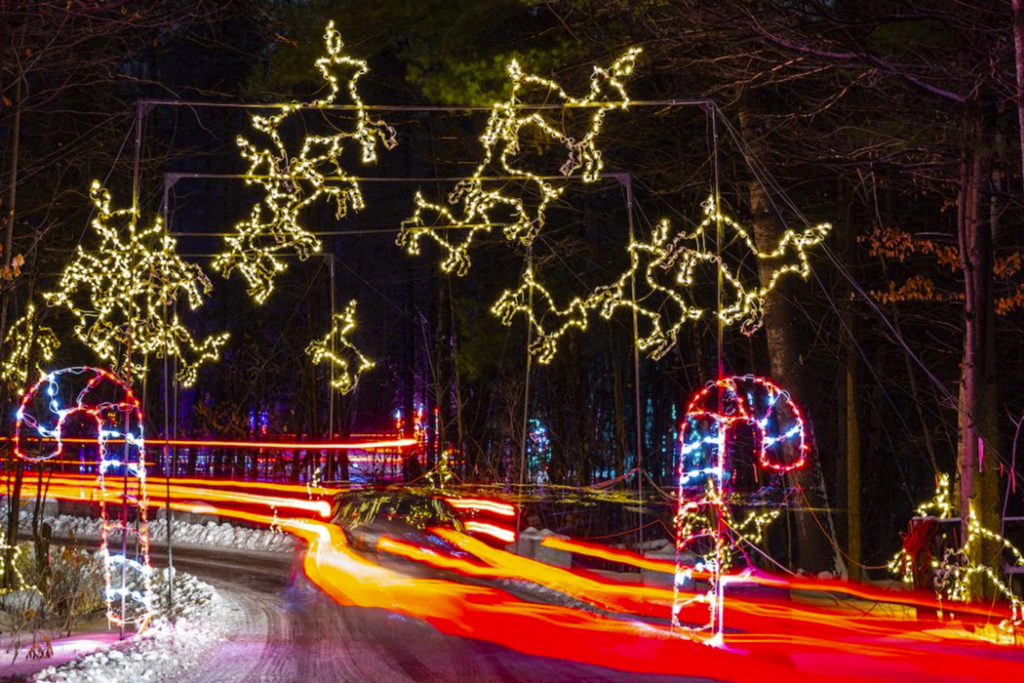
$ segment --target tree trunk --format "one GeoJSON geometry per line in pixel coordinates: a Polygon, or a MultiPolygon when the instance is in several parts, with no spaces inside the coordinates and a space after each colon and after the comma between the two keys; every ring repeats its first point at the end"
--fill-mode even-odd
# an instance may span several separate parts
{"type": "MultiPolygon", "coordinates": [[[[612,362],[613,376],[613,387],[614,419],[616,450],[617,457],[615,476],[623,474],[626,470],[626,456],[628,449],[624,415],[625,407],[625,389],[623,372],[618,353],[614,353],[612,362]]],[[[614,351],[618,351],[618,346],[613,343],[612,347],[614,351]]]]}
{"type": "MultiPolygon", "coordinates": [[[[448,439],[448,420],[451,413],[450,402],[452,375],[452,359],[450,351],[450,319],[446,312],[448,307],[446,287],[446,277],[434,277],[436,295],[432,303],[432,318],[435,322],[433,339],[431,346],[433,355],[431,380],[432,384],[433,407],[434,413],[428,413],[432,419],[433,442],[432,458],[428,460],[428,468],[433,467],[435,462],[440,462],[444,452],[445,443],[448,439]]],[[[460,474],[465,477],[465,469],[460,474]]]]}
{"type": "MultiPolygon", "coordinates": [[[[806,468],[790,473],[790,484],[801,492],[795,517],[799,566],[808,572],[837,571],[836,562],[829,541],[822,529],[831,525],[821,464],[816,449],[806,468]]],[[[806,407],[799,332],[796,322],[798,311],[788,296],[793,278],[783,278],[765,298],[763,319],[772,376],[799,404],[806,407]]],[[[748,183],[753,238],[760,251],[774,251],[785,229],[773,215],[768,196],[760,183],[755,179],[748,183]]],[[[751,117],[747,111],[741,109],[739,119],[744,139],[756,158],[767,158],[766,150],[760,148],[758,133],[751,130],[751,117]]],[[[763,286],[768,283],[774,271],[773,264],[759,262],[759,276],[763,286]]],[[[807,420],[808,442],[814,447],[813,430],[807,420]]]]}
{"type": "MultiPolygon", "coordinates": [[[[838,392],[839,416],[838,434],[839,438],[840,456],[835,469],[837,506],[841,510],[845,510],[845,536],[843,540],[850,563],[848,567],[849,578],[862,579],[862,473],[861,469],[862,457],[860,433],[860,413],[858,399],[860,388],[858,380],[859,355],[857,345],[857,334],[853,289],[848,284],[843,288],[839,306],[839,324],[838,336],[841,340],[844,353],[844,381],[840,383],[838,392]]],[[[853,227],[855,223],[845,199],[845,185],[841,181],[837,183],[837,206],[847,205],[844,229],[838,232],[838,244],[843,262],[853,265],[856,259],[853,227]]]]}
{"type": "MultiPolygon", "coordinates": [[[[990,206],[985,196],[990,160],[985,143],[982,117],[969,111],[969,120],[961,171],[962,181],[959,196],[958,228],[960,252],[964,274],[964,332],[961,399],[959,407],[961,434],[958,464],[959,484],[959,511],[961,518],[961,540],[966,543],[969,517],[974,514],[983,527],[999,529],[998,450],[995,393],[994,307],[992,294],[993,262],[992,225],[986,210],[990,206]]],[[[998,550],[989,543],[979,543],[972,546],[970,561],[995,568],[999,565],[998,550]]],[[[979,597],[992,592],[978,581],[971,586],[972,597],[979,597]]]]}
{"type": "Polygon", "coordinates": [[[466,445],[464,430],[463,401],[461,387],[461,378],[458,361],[458,339],[459,329],[451,283],[451,277],[445,278],[450,320],[450,344],[452,379],[453,384],[451,397],[454,402],[454,406],[456,426],[456,451],[465,464],[467,472],[471,472],[474,478],[478,476],[479,470],[479,452],[475,449],[471,458],[466,445]]]}
{"type": "Polygon", "coordinates": [[[857,355],[852,336],[852,316],[848,316],[847,323],[851,338],[846,348],[845,383],[845,482],[847,518],[847,552],[850,563],[848,568],[850,578],[861,579],[862,549],[861,503],[861,455],[859,411],[857,405],[857,355]]]}
{"type": "MultiPolygon", "coordinates": [[[[15,86],[15,110],[12,134],[11,175],[3,248],[3,265],[8,268],[11,264],[13,255],[13,229],[16,205],[22,99],[22,79],[20,73],[15,86]]],[[[23,463],[19,458],[16,462],[11,448],[11,465],[15,474],[13,484],[8,486],[8,513],[6,543],[10,546],[5,553],[3,559],[3,574],[5,587],[14,588],[15,573],[13,570],[14,552],[13,548],[17,543],[18,520],[23,476],[23,463]]],[[[10,295],[4,293],[0,307],[0,353],[5,339],[10,295]]],[[[7,416],[7,391],[5,387],[0,404],[3,416],[7,416]]],[[[31,363],[28,368],[28,376],[31,381],[31,363]]]]}
{"type": "Polygon", "coordinates": [[[851,301],[847,298],[841,305],[840,316],[841,325],[840,336],[844,345],[843,380],[840,384],[839,397],[840,414],[839,439],[841,459],[836,468],[837,484],[837,501],[839,509],[846,511],[845,542],[847,556],[850,561],[848,568],[850,579],[861,579],[862,549],[862,507],[861,503],[862,479],[861,463],[862,459],[860,432],[860,412],[858,406],[859,383],[857,377],[859,359],[856,346],[855,323],[851,301]]]}
{"type": "MultiPolygon", "coordinates": [[[[9,268],[11,260],[14,256],[14,208],[17,204],[17,165],[22,139],[22,79],[19,75],[14,84],[14,123],[11,127],[10,182],[7,198],[7,214],[4,218],[3,257],[3,268],[9,268]]],[[[0,307],[0,350],[3,350],[3,342],[7,334],[7,308],[9,304],[9,294],[3,294],[3,303],[0,307]]]]}
{"type": "MultiPolygon", "coordinates": [[[[1016,104],[1017,108],[1019,136],[1022,150],[1024,150],[1024,0],[1011,0],[1013,23],[1014,46],[1016,79],[1016,104]]],[[[1024,152],[1021,156],[1022,170],[1022,182],[1024,182],[1024,152]]]]}
{"type": "Polygon", "coordinates": [[[17,538],[20,507],[20,497],[24,475],[24,462],[20,459],[13,459],[12,453],[14,476],[13,486],[9,488],[7,528],[5,542],[7,546],[4,557],[3,587],[11,589],[17,588],[15,582],[17,574],[13,571],[14,549],[17,544],[17,538]]]}
{"type": "MultiPolygon", "coordinates": [[[[413,438],[414,431],[415,410],[414,406],[415,380],[415,320],[416,314],[414,281],[415,273],[411,260],[406,269],[407,278],[406,285],[406,311],[407,315],[404,327],[402,381],[402,400],[403,438],[413,438]]],[[[403,481],[409,481],[416,476],[413,460],[416,456],[414,449],[410,449],[403,454],[403,481]]]]}

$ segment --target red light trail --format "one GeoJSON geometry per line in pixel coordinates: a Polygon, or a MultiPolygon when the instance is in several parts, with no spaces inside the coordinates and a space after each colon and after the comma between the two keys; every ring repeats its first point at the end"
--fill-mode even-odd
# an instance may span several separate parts
{"type": "MultiPolygon", "coordinates": [[[[200,448],[222,448],[278,450],[379,450],[409,448],[418,445],[418,440],[411,438],[400,438],[345,442],[294,442],[225,440],[183,439],[164,439],[146,438],[146,446],[152,450],[156,447],[166,446],[200,448]]],[[[62,438],[60,442],[79,444],[96,444],[96,438],[62,438]]],[[[55,442],[55,439],[43,439],[27,437],[26,442],[55,442]]],[[[123,444],[125,440],[112,438],[105,441],[109,444],[123,444]]],[[[3,437],[0,440],[10,441],[12,437],[3,437]]],[[[77,461],[71,461],[75,464],[81,464],[77,461]]]]}
{"type": "Polygon", "coordinates": [[[489,499],[473,498],[463,498],[445,497],[444,499],[455,509],[463,510],[482,511],[491,513],[506,517],[515,517],[516,513],[515,505],[489,499]]]}
{"type": "MultiPolygon", "coordinates": [[[[941,606],[923,595],[884,590],[850,582],[790,578],[754,573],[725,575],[730,607],[725,625],[729,632],[726,648],[712,648],[673,633],[666,623],[673,601],[673,589],[614,580],[594,573],[547,565],[494,547],[450,528],[428,530],[464,555],[386,537],[379,538],[376,551],[441,570],[443,578],[421,578],[378,564],[349,547],[339,526],[315,519],[329,511],[328,497],[339,490],[283,483],[171,480],[171,509],[279,526],[308,543],[302,566],[307,576],[339,604],[384,609],[421,619],[447,634],[484,640],[525,653],[650,674],[676,674],[734,681],[808,680],[863,681],[897,677],[906,682],[974,679],[983,671],[986,678],[1018,680],[1024,675],[1024,652],[1019,648],[995,644],[972,632],[1007,611],[975,605],[955,605],[954,621],[917,618],[914,607],[936,610],[941,606]],[[585,609],[529,601],[494,586],[466,583],[459,578],[523,581],[562,593],[593,608],[585,609]],[[309,519],[275,516],[274,510],[313,516],[309,519]]],[[[671,575],[675,564],[588,542],[547,537],[541,543],[550,548],[671,575]]],[[[80,500],[95,494],[95,481],[84,475],[53,475],[49,496],[80,500]]],[[[473,515],[484,512],[504,518],[515,507],[502,501],[445,496],[454,509],[473,515]]],[[[473,532],[473,522],[513,534],[513,529],[470,517],[463,522],[473,532]]],[[[679,617],[697,622],[701,615],[684,612],[679,617]]],[[[159,498],[164,486],[151,486],[159,498]]]]}
{"type": "MultiPolygon", "coordinates": [[[[953,625],[944,628],[900,614],[853,617],[849,609],[830,610],[792,602],[739,598],[726,628],[752,630],[730,633],[728,648],[711,648],[671,633],[667,626],[640,621],[630,613],[600,614],[567,607],[527,602],[497,588],[437,579],[416,579],[377,565],[350,550],[339,528],[314,522],[281,525],[310,543],[303,565],[307,576],[341,604],[381,608],[424,619],[445,633],[490,641],[521,652],[645,673],[678,674],[736,681],[811,680],[867,681],[897,676],[906,681],[942,681],[976,677],[981,670],[993,678],[1024,676],[1024,656],[1017,650],[988,643],[953,625]]],[[[490,547],[449,530],[434,530],[463,550],[483,553],[478,563],[391,539],[381,539],[378,549],[471,577],[516,578],[549,586],[556,577],[563,588],[589,592],[600,588],[606,603],[645,605],[664,619],[672,603],[672,590],[606,582],[547,566],[542,577],[535,572],[536,563],[490,547]]]]}
{"type": "MultiPolygon", "coordinates": [[[[222,491],[215,488],[229,485],[238,488],[295,493],[295,485],[254,482],[248,485],[242,482],[203,482],[197,486],[186,486],[173,479],[170,486],[171,498],[173,502],[196,501],[212,503],[233,503],[265,510],[292,510],[296,514],[310,514],[325,518],[330,516],[331,508],[330,502],[321,498],[316,500],[241,491],[222,491]],[[210,483],[216,490],[207,490],[210,483]]],[[[118,492],[114,491],[102,495],[96,478],[88,475],[57,475],[50,477],[45,492],[47,496],[59,499],[98,502],[102,496],[107,503],[116,503],[120,500],[118,492]]],[[[149,499],[163,505],[166,501],[166,479],[149,477],[149,499]]],[[[309,492],[319,496],[328,495],[339,490],[310,487],[309,492]]]]}

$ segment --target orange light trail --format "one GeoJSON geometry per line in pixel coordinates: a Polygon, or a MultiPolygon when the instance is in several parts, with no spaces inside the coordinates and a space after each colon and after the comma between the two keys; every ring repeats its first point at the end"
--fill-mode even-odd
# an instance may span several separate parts
{"type": "MultiPolygon", "coordinates": [[[[263,506],[273,509],[292,510],[315,514],[325,518],[330,516],[331,504],[326,500],[314,500],[232,491],[207,490],[197,486],[185,486],[171,483],[171,500],[192,500],[216,503],[235,503],[241,505],[263,506]]],[[[70,477],[56,475],[51,478],[46,492],[46,496],[63,499],[99,501],[99,486],[97,481],[78,476],[70,477]]],[[[165,487],[152,486],[149,495],[150,500],[166,501],[165,487]]],[[[116,502],[120,499],[112,492],[106,496],[106,500],[116,502]]],[[[153,484],[152,478],[148,481],[153,484]]]]}
{"type": "Polygon", "coordinates": [[[514,505],[507,503],[490,499],[477,498],[451,497],[443,498],[454,508],[461,510],[471,510],[489,512],[500,516],[513,517],[516,515],[516,509],[514,505]]]}
{"type": "MultiPolygon", "coordinates": [[[[919,621],[903,605],[936,608],[940,605],[915,594],[894,593],[848,583],[752,575],[728,576],[727,581],[825,594],[840,593],[897,606],[879,609],[836,602],[835,606],[790,600],[788,590],[769,595],[730,590],[727,648],[711,648],[672,633],[663,623],[674,597],[671,589],[613,580],[599,575],[552,566],[497,549],[452,529],[437,528],[428,530],[473,559],[389,538],[379,539],[377,550],[450,573],[452,578],[418,578],[375,563],[348,547],[340,527],[313,519],[284,518],[251,508],[262,505],[322,515],[328,502],[254,493],[263,482],[171,481],[171,509],[248,521],[267,526],[277,525],[308,543],[302,569],[311,580],[340,604],[385,609],[423,620],[447,634],[489,641],[525,653],[650,674],[676,674],[734,681],[863,681],[897,677],[904,683],[969,679],[984,671],[986,677],[1019,681],[1024,674],[1024,653],[983,641],[963,628],[991,612],[969,605],[952,605],[958,622],[919,621]],[[497,587],[463,583],[458,578],[526,580],[564,593],[598,608],[598,613],[570,607],[528,602],[497,587]],[[181,501],[178,496],[203,496],[199,501],[181,501]],[[230,491],[227,487],[247,488],[246,492],[230,491]]],[[[666,573],[668,563],[591,543],[549,537],[542,542],[548,547],[666,573]]],[[[87,476],[54,476],[48,496],[86,501],[101,495],[87,476]]],[[[272,485],[300,494],[307,490],[301,485],[272,485]]],[[[117,492],[107,492],[107,500],[120,502],[117,492]]],[[[150,487],[159,495],[162,486],[150,487]]]]}
{"type": "MultiPolygon", "coordinates": [[[[310,543],[304,563],[305,574],[340,604],[382,608],[423,619],[445,633],[490,641],[528,654],[565,659],[643,673],[677,674],[735,681],[763,681],[776,680],[864,681],[897,675],[904,681],[938,681],[972,677],[984,669],[986,675],[1011,680],[1024,674],[1024,661],[1008,657],[1009,649],[982,642],[962,631],[944,637],[932,634],[933,625],[916,626],[910,620],[887,629],[870,629],[835,612],[828,621],[811,609],[803,619],[781,619],[782,607],[750,605],[751,625],[763,626],[755,632],[730,633],[730,649],[710,648],[673,634],[664,626],[638,622],[621,613],[614,618],[570,608],[525,602],[497,588],[433,579],[416,579],[375,564],[352,551],[338,528],[307,521],[299,525],[282,524],[310,543]]],[[[378,549],[470,576],[536,578],[511,566],[524,558],[500,559],[502,553],[472,539],[458,545],[491,554],[484,559],[500,565],[490,567],[391,539],[381,539],[378,549]]],[[[605,589],[634,594],[638,587],[609,584],[605,589]]],[[[446,540],[459,540],[459,533],[436,528],[446,540]]],[[[671,591],[663,590],[662,618],[671,600],[671,591]]],[[[805,605],[791,605],[787,609],[794,613],[810,609],[805,605]]],[[[875,617],[877,624],[894,623],[891,618],[875,617]]]]}
{"type": "MultiPolygon", "coordinates": [[[[189,485],[207,488],[233,488],[253,490],[267,490],[282,493],[292,493],[309,494],[321,496],[331,496],[346,490],[339,487],[327,487],[302,484],[292,484],[264,481],[239,481],[227,479],[214,479],[175,477],[171,479],[172,486],[189,485]]],[[[96,480],[96,476],[91,474],[69,473],[54,473],[51,481],[61,481],[90,482],[96,480]]],[[[154,476],[147,476],[148,483],[164,486],[167,482],[166,478],[154,476]]]]}
{"type": "MultiPolygon", "coordinates": [[[[627,550],[609,548],[609,547],[583,541],[564,539],[550,534],[541,540],[541,545],[554,549],[583,555],[661,573],[674,574],[677,566],[674,561],[652,559],[627,550]]],[[[693,574],[699,579],[704,577],[693,574]]]]}
{"type": "Polygon", "coordinates": [[[487,535],[507,544],[512,543],[516,541],[516,532],[509,528],[475,520],[465,520],[464,525],[467,530],[473,532],[487,535]]]}
{"type": "MultiPolygon", "coordinates": [[[[743,583],[772,588],[841,594],[869,601],[932,609],[940,608],[934,598],[927,595],[901,590],[889,590],[849,581],[822,579],[803,579],[797,576],[789,577],[780,577],[757,572],[734,572],[727,575],[734,584],[743,583]]],[[[584,541],[547,536],[541,542],[543,546],[667,574],[675,574],[675,561],[651,559],[623,549],[614,549],[584,541]]],[[[968,615],[985,618],[994,616],[1009,617],[1011,612],[998,606],[983,606],[957,603],[953,605],[946,604],[945,609],[968,615]]],[[[706,578],[706,574],[694,570],[693,576],[698,579],[706,578]]]]}

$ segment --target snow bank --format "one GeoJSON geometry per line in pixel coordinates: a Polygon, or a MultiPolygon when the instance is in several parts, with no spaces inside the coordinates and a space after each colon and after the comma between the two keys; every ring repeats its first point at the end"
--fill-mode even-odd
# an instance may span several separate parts
{"type": "MultiPolygon", "coordinates": [[[[211,521],[204,524],[191,523],[174,520],[172,527],[172,543],[179,544],[226,547],[241,550],[276,552],[291,552],[295,546],[295,536],[284,532],[265,529],[244,528],[227,523],[218,523],[211,521]]],[[[162,519],[149,521],[149,534],[152,542],[162,544],[166,542],[167,522],[162,519]]]]}
{"type": "Polygon", "coordinates": [[[90,683],[94,682],[145,681],[161,680],[181,673],[198,664],[225,633],[231,618],[225,602],[213,587],[187,574],[176,572],[174,578],[174,595],[176,623],[172,624],[165,609],[168,571],[164,570],[154,575],[154,590],[158,612],[150,627],[140,635],[58,667],[50,667],[39,672],[32,680],[42,683],[73,682],[90,683]]]}
{"type": "MultiPolygon", "coordinates": [[[[174,520],[172,528],[172,544],[221,547],[243,550],[273,552],[289,552],[294,548],[295,540],[292,535],[278,531],[238,527],[228,523],[208,522],[204,524],[174,520]]],[[[67,515],[44,518],[51,526],[53,538],[99,538],[102,521],[98,518],[86,518],[67,515]]],[[[166,541],[167,526],[165,520],[158,519],[148,522],[149,534],[153,543],[163,545],[166,541]]],[[[30,531],[31,516],[23,511],[21,515],[21,531],[30,531]]]]}

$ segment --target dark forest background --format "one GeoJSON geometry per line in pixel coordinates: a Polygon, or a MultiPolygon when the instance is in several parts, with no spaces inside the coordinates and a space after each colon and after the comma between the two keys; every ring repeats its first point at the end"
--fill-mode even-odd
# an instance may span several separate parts
{"type": "MultiPolygon", "coordinates": [[[[713,99],[720,113],[694,103],[609,113],[599,144],[609,172],[630,174],[636,234],[647,238],[660,218],[695,225],[718,168],[724,208],[763,236],[825,220],[835,225],[824,248],[812,250],[811,279],[790,281],[768,304],[764,329],[750,338],[727,328],[722,353],[727,373],[771,375],[797,399],[812,425],[818,471],[807,482],[814,505],[832,510],[843,548],[870,566],[885,563],[915,506],[933,493],[937,473],[963,471],[965,444],[982,435],[990,466],[975,474],[989,520],[1024,507],[1011,473],[1018,472],[1016,428],[1024,413],[1024,281],[1018,66],[1012,7],[1004,2],[868,2],[528,1],[183,1],[62,0],[51,2],[0,2],[0,186],[4,223],[3,322],[9,325],[53,281],[80,240],[89,240],[89,182],[104,179],[119,206],[131,205],[135,123],[143,124],[140,195],[143,223],[165,211],[182,254],[204,265],[259,195],[231,175],[245,171],[234,138],[251,132],[247,108],[143,105],[139,99],[237,103],[308,101],[323,87],[313,66],[327,21],[334,19],[350,53],[371,63],[360,89],[365,102],[400,107],[379,113],[398,131],[399,146],[370,167],[353,159],[348,171],[380,179],[467,176],[479,158],[485,111],[403,111],[421,105],[485,105],[505,95],[504,65],[515,56],[527,70],[559,79],[573,94],[585,87],[593,64],[607,65],[632,44],[644,49],[627,89],[635,100],[713,99]]],[[[437,202],[452,189],[452,182],[369,182],[362,185],[368,208],[338,221],[326,205],[307,214],[307,228],[323,232],[326,257],[292,262],[267,304],[250,304],[242,280],[211,274],[215,292],[188,324],[200,336],[225,329],[233,334],[221,361],[203,370],[197,388],[180,396],[179,430],[192,435],[250,436],[250,414],[267,414],[270,433],[316,436],[392,429],[395,410],[439,410],[431,449],[457,448],[462,476],[472,480],[517,479],[526,368],[526,332],[521,320],[506,328],[488,311],[494,299],[517,280],[526,256],[495,234],[481,243],[467,277],[448,277],[438,269],[436,251],[408,258],[393,241],[418,189],[437,202]],[[302,350],[328,329],[332,259],[337,306],[359,299],[357,345],[378,363],[352,396],[336,397],[336,424],[329,425],[327,370],[311,366],[302,350]]],[[[631,318],[624,314],[572,337],[549,366],[531,368],[529,413],[550,436],[552,481],[582,486],[635,468],[638,424],[644,466],[656,482],[672,487],[675,438],[686,400],[718,372],[716,329],[707,319],[685,327],[675,348],[659,362],[642,357],[634,375],[631,318]]],[[[624,183],[609,178],[587,186],[573,181],[551,212],[533,256],[535,269],[563,301],[605,281],[626,264],[627,216],[624,183]]],[[[55,367],[95,362],[70,340],[69,323],[53,310],[45,320],[63,339],[55,367]]],[[[308,112],[309,130],[347,126],[343,112],[308,112]]],[[[163,420],[159,372],[149,379],[150,416],[163,420]]],[[[19,387],[8,386],[5,416],[19,387]]]]}

